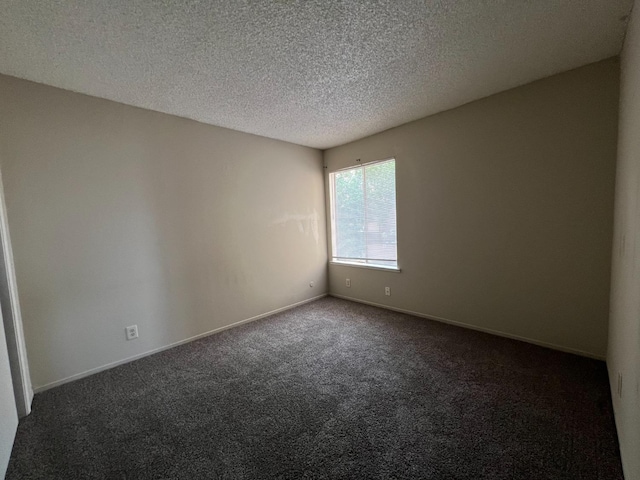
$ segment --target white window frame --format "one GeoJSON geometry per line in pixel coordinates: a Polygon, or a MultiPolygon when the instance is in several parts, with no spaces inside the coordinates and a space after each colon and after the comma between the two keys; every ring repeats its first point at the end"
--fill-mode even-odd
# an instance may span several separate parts
{"type": "MultiPolygon", "coordinates": [[[[334,174],[344,171],[362,168],[364,174],[366,166],[392,161],[397,167],[397,162],[395,157],[390,157],[361,164],[347,167],[330,172],[328,177],[330,194],[329,204],[331,224],[331,251],[330,264],[379,270],[397,272],[401,272],[397,249],[398,241],[398,233],[396,227],[396,265],[387,265],[372,263],[368,263],[377,260],[368,258],[357,259],[351,258],[341,258],[335,256],[336,246],[335,202],[335,187],[334,174]]],[[[395,190],[396,200],[396,219],[397,217],[397,181],[395,190]]],[[[380,260],[384,262],[389,260],[380,260]]]]}

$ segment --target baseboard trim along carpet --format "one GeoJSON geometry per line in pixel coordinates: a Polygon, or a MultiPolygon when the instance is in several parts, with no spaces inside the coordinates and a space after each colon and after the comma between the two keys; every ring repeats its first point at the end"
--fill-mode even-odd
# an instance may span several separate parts
{"type": "Polygon", "coordinates": [[[606,356],[601,355],[581,350],[541,341],[488,328],[478,326],[445,318],[400,308],[363,300],[357,298],[331,293],[327,294],[333,297],[373,306],[432,320],[461,327],[515,340],[521,341],[539,346],[594,359],[606,361],[606,356]]]}
{"type": "Polygon", "coordinates": [[[98,373],[141,358],[184,344],[239,326],[254,321],[315,301],[329,295],[330,294],[326,293],[273,310],[214,329],[185,339],[132,356],[91,369],[41,386],[37,386],[33,388],[34,394],[98,373]]]}
{"type": "Polygon", "coordinates": [[[335,479],[578,480],[623,480],[606,367],[601,361],[357,302],[327,297],[134,361],[35,395],[33,413],[20,422],[5,480],[218,479],[251,480],[335,479]]]}

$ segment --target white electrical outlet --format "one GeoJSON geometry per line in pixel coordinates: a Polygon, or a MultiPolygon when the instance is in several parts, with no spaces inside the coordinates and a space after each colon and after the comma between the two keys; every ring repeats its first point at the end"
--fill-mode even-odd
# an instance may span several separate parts
{"type": "Polygon", "coordinates": [[[390,291],[390,287],[385,287],[385,294],[386,296],[390,296],[391,295],[390,291]]]}
{"type": "Polygon", "coordinates": [[[126,335],[126,339],[128,340],[132,340],[138,338],[138,329],[137,325],[133,325],[125,328],[126,335]]]}
{"type": "Polygon", "coordinates": [[[346,280],[346,287],[351,287],[351,281],[348,277],[346,280]]]}
{"type": "Polygon", "coordinates": [[[623,379],[622,375],[619,371],[617,378],[617,394],[618,398],[622,398],[622,395],[623,379]]]}

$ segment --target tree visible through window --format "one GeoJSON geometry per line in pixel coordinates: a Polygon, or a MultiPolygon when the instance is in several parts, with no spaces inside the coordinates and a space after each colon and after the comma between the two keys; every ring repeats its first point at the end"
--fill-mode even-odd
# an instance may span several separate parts
{"type": "Polygon", "coordinates": [[[365,264],[393,267],[397,267],[395,167],[395,160],[391,159],[342,170],[330,174],[332,226],[332,261],[365,264]]]}

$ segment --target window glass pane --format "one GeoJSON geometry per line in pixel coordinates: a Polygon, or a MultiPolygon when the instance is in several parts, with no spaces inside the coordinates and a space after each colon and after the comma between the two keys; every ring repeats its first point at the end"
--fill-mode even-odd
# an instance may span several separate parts
{"type": "MultiPolygon", "coordinates": [[[[387,161],[365,166],[365,181],[366,257],[373,259],[397,260],[396,239],[396,212],[395,179],[395,161],[387,161]]],[[[389,262],[376,262],[386,264],[389,262]]]]}
{"type": "Polygon", "coordinates": [[[358,168],[334,173],[335,202],[334,211],[335,218],[334,222],[335,248],[334,256],[342,257],[363,258],[366,253],[364,213],[364,199],[363,168],[358,168]]]}
{"type": "Polygon", "coordinates": [[[392,267],[397,267],[396,226],[395,165],[395,160],[389,160],[335,172],[330,175],[332,195],[332,243],[334,260],[392,267]]]}

